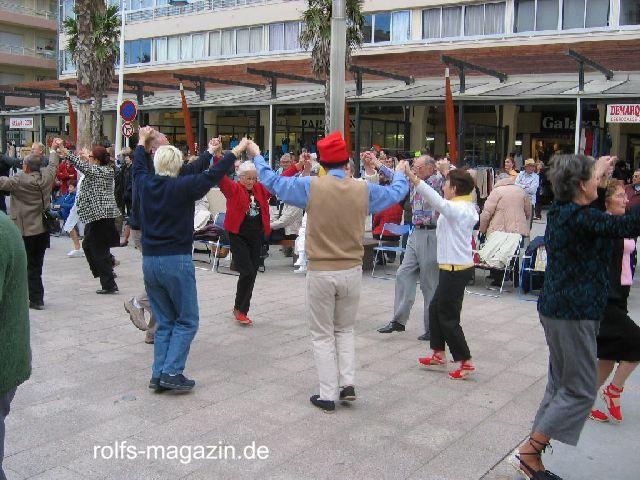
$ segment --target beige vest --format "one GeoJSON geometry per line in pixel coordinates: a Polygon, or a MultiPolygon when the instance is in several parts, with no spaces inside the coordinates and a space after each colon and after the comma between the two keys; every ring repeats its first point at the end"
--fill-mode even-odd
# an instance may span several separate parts
{"type": "Polygon", "coordinates": [[[352,179],[340,179],[331,175],[314,178],[311,183],[309,200],[307,208],[306,249],[309,270],[331,271],[348,269],[362,264],[363,252],[363,239],[366,217],[368,213],[368,188],[365,182],[352,179]]]}

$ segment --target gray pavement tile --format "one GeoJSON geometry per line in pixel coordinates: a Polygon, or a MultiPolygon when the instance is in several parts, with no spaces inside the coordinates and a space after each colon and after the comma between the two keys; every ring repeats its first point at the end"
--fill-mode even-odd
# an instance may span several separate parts
{"type": "Polygon", "coordinates": [[[46,471],[34,476],[30,477],[31,480],[83,480],[84,477],[77,473],[67,469],[63,467],[57,467],[46,471]]]}

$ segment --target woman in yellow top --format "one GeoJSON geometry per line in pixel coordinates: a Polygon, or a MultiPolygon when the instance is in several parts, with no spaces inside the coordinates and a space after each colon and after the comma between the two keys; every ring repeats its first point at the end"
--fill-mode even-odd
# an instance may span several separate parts
{"type": "Polygon", "coordinates": [[[518,171],[516,171],[514,167],[515,167],[514,161],[511,157],[507,157],[504,162],[504,172],[508,173],[509,175],[515,179],[518,175],[518,171]]]}

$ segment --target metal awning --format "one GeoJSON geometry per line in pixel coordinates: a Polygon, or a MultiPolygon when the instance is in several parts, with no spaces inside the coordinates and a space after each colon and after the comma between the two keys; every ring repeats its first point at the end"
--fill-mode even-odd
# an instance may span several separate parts
{"type": "MultiPolygon", "coordinates": [[[[459,83],[451,82],[455,102],[462,100],[466,103],[537,102],[544,101],[585,99],[592,100],[640,99],[640,72],[616,72],[612,80],[608,80],[599,74],[585,74],[584,93],[579,93],[575,74],[511,75],[504,83],[494,78],[476,76],[467,77],[465,94],[459,94],[459,83]]],[[[202,100],[198,94],[191,92],[186,95],[190,108],[211,108],[254,109],[271,105],[284,106],[320,106],[324,104],[323,85],[307,83],[288,83],[280,86],[277,98],[273,99],[269,90],[257,91],[239,87],[208,89],[202,100]]],[[[371,80],[364,83],[362,95],[357,96],[355,81],[346,84],[346,98],[349,103],[374,104],[417,104],[440,103],[444,101],[444,78],[432,78],[415,79],[414,84],[406,85],[396,81],[384,80],[371,80]]],[[[174,91],[159,91],[152,97],[147,98],[140,107],[141,111],[176,110],[181,108],[180,96],[174,91]]],[[[1,116],[36,115],[64,115],[68,112],[66,101],[48,104],[44,108],[32,107],[0,112],[1,116]]],[[[103,112],[115,112],[117,95],[110,95],[103,100],[103,112]]],[[[135,99],[135,95],[125,95],[125,98],[135,99]]],[[[73,98],[73,104],[77,107],[77,100],[73,98]]]]}

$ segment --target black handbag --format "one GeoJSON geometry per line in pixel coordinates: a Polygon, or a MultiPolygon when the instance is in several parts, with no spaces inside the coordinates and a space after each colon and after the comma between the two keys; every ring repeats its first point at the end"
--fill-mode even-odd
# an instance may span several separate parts
{"type": "Polygon", "coordinates": [[[59,231],[59,226],[58,219],[52,215],[50,211],[45,207],[44,200],[44,194],[41,188],[42,213],[41,213],[43,225],[48,233],[53,233],[59,231]]]}

